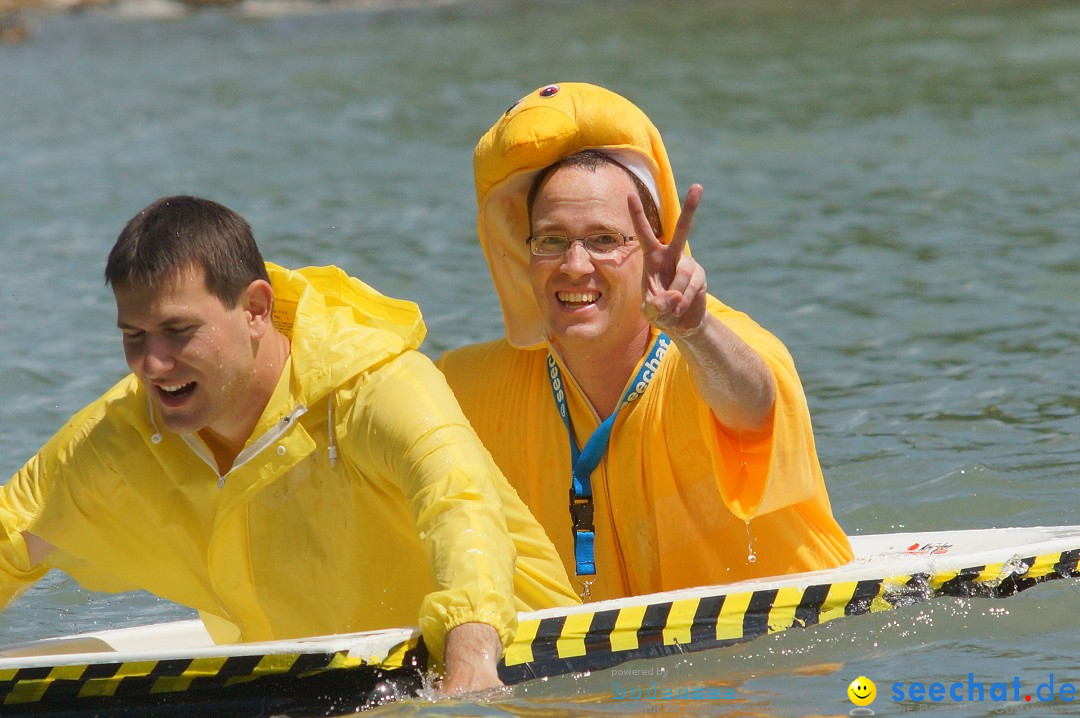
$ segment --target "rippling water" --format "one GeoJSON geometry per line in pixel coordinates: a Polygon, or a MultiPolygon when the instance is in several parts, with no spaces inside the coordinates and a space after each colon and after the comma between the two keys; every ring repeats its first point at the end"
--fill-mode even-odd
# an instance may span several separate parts
{"type": "MultiPolygon", "coordinates": [[[[180,18],[142,17],[140,9],[37,19],[30,43],[0,47],[0,461],[9,476],[68,416],[124,373],[111,297],[100,278],[105,255],[124,221],[157,196],[185,191],[218,199],[250,218],[267,258],[289,265],[337,263],[383,291],[419,301],[429,324],[428,354],[502,332],[497,304],[475,236],[470,152],[477,138],[518,96],[552,81],[585,80],[612,87],[644,107],[663,132],[682,188],[698,180],[707,190],[692,242],[715,294],[758,319],[788,343],[805,382],[836,514],[849,532],[1078,523],[1076,478],[1080,457],[1080,331],[1076,317],[1080,244],[1080,5],[1054,2],[805,1],[669,2],[474,2],[416,10],[342,11],[327,3],[296,14],[270,4],[180,18]]],[[[1080,629],[1076,582],[1056,582],[1003,602],[946,601],[770,637],[741,647],[661,661],[669,685],[731,684],[742,706],[781,715],[847,714],[846,685],[861,673],[879,682],[953,680],[970,672],[986,681],[1080,681],[1074,650],[1080,629]]],[[[0,641],[27,639],[79,629],[156,621],[188,614],[140,593],[106,599],[53,574],[0,617],[0,641]]],[[[642,709],[612,699],[613,675],[605,672],[521,686],[493,702],[398,706],[385,713],[513,715],[629,714],[642,709]]],[[[962,714],[995,715],[990,703],[962,714]]]]}

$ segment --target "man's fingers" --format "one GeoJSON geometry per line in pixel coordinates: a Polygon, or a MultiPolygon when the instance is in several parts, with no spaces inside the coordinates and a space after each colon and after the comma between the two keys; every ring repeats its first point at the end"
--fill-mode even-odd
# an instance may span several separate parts
{"type": "Polygon", "coordinates": [[[674,292],[681,294],[685,293],[691,285],[694,275],[692,269],[680,264],[675,273],[672,279],[668,284],[667,289],[674,292]]]}
{"type": "Polygon", "coordinates": [[[703,191],[702,185],[694,183],[689,189],[683,204],[681,213],[669,246],[671,250],[679,255],[683,253],[692,229],[696,212],[699,206],[703,191]]]}
{"type": "Polygon", "coordinates": [[[636,193],[630,193],[627,197],[627,203],[633,222],[637,239],[647,253],[663,247],[662,243],[658,240],[652,230],[640,199],[636,193]]]}
{"type": "Polygon", "coordinates": [[[705,286],[706,280],[704,268],[689,255],[681,255],[678,260],[673,277],[666,287],[669,290],[685,294],[689,293],[695,296],[705,286]]]}
{"type": "Polygon", "coordinates": [[[645,298],[643,304],[643,310],[646,317],[650,322],[661,324],[670,319],[677,319],[673,316],[673,309],[680,303],[682,294],[675,292],[663,290],[656,292],[650,292],[645,298]]]}

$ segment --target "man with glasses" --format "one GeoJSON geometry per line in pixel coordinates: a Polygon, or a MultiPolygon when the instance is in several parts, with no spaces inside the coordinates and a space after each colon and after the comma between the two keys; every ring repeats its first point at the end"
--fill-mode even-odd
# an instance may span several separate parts
{"type": "Polygon", "coordinates": [[[782,343],[750,319],[707,294],[705,271],[685,250],[703,188],[692,185],[682,207],[659,132],[635,105],[603,88],[577,83],[545,86],[510,108],[479,142],[474,159],[480,237],[503,309],[507,338],[447,352],[439,362],[467,415],[504,473],[548,532],[586,599],[602,599],[830,567],[849,561],[852,550],[833,517],[815,450],[806,401],[792,361],[782,343]]]}

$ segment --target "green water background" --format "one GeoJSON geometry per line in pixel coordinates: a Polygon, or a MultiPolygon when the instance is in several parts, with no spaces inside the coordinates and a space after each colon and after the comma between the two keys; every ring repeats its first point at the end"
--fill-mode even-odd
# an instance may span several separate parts
{"type": "MultiPolygon", "coordinates": [[[[249,2],[246,10],[157,18],[161,5],[132,3],[107,12],[34,18],[32,41],[0,48],[0,473],[11,475],[70,415],[125,373],[111,295],[100,279],[104,257],[125,220],[160,194],[195,193],[223,202],[249,218],[268,259],[287,265],[339,264],[385,293],[418,301],[429,324],[428,354],[501,334],[501,317],[476,237],[470,154],[476,140],[514,100],[546,83],[576,80],[607,85],[643,107],[664,134],[681,190],[700,181],[707,191],[691,243],[715,294],[781,336],[795,357],[811,404],[819,451],[838,519],[850,533],[1075,523],[1080,442],[1080,327],[1080,5],[1066,2],[731,1],[507,2],[489,0],[412,9],[345,9],[327,3],[304,6],[249,2]]],[[[886,697],[894,681],[1010,680],[1080,682],[1076,585],[1059,581],[1003,602],[950,600],[783,634],[731,649],[660,661],[667,686],[734,685],[739,706],[780,715],[847,714],[846,684],[862,673],[879,683],[878,715],[899,711],[886,697]]],[[[53,574],[0,617],[0,641],[183,617],[188,613],[140,593],[102,598],[53,574]]],[[[650,707],[613,699],[614,674],[606,671],[522,686],[495,702],[397,706],[383,711],[429,715],[632,715],[650,707]]],[[[954,715],[998,715],[999,704],[954,707],[954,715]]]]}

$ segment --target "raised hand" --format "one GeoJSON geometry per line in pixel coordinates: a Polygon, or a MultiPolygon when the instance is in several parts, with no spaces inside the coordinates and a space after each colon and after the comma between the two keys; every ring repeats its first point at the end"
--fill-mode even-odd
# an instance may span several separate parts
{"type": "Polygon", "coordinates": [[[706,315],[706,299],[707,283],[704,269],[691,257],[684,252],[703,190],[701,184],[694,184],[689,189],[670,242],[665,246],[654,234],[647,219],[639,197],[632,193],[628,195],[628,205],[643,253],[643,269],[642,278],[644,315],[650,323],[674,337],[686,338],[701,331],[706,315]]]}

